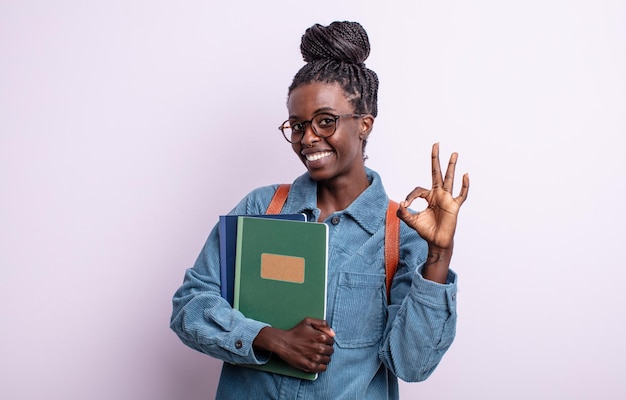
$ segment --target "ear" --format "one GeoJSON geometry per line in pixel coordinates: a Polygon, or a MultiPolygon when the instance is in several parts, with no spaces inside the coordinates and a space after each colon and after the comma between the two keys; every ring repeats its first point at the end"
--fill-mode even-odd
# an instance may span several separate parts
{"type": "Polygon", "coordinates": [[[369,114],[361,118],[361,123],[359,127],[360,131],[359,132],[359,138],[363,140],[367,140],[371,132],[373,127],[374,121],[375,120],[373,116],[369,114]]]}

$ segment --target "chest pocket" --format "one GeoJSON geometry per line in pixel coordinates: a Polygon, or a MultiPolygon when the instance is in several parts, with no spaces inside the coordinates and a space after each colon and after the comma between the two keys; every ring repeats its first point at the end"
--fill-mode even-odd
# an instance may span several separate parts
{"type": "Polygon", "coordinates": [[[385,327],[386,307],[384,294],[385,274],[367,274],[348,272],[341,272],[339,276],[332,322],[332,327],[336,334],[335,341],[338,346],[344,348],[356,348],[372,346],[380,341],[385,327]]]}

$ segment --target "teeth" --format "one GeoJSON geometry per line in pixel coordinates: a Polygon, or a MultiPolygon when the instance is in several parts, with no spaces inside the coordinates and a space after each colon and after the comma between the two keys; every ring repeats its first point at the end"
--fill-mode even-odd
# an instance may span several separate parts
{"type": "Polygon", "coordinates": [[[330,155],[333,152],[327,151],[325,152],[320,152],[316,153],[308,154],[306,156],[307,161],[315,161],[330,155]]]}

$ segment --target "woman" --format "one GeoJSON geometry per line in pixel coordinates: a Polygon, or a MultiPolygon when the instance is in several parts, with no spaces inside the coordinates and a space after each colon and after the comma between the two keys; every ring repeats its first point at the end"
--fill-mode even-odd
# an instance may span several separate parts
{"type": "MultiPolygon", "coordinates": [[[[438,144],[432,148],[432,189],[415,188],[400,205],[397,213],[403,222],[400,229],[400,260],[391,287],[390,299],[386,298],[383,238],[388,200],[378,174],[364,166],[364,150],[377,113],[378,76],[363,64],[370,52],[366,31],[356,22],[334,22],[328,26],[314,25],[302,37],[301,50],[306,64],[296,75],[289,89],[287,106],[290,118],[279,127],[308,171],[293,182],[282,213],[307,213],[310,220],[328,223],[329,229],[329,261],[326,321],[308,318],[289,330],[280,330],[246,318],[220,297],[219,258],[219,240],[216,227],[211,233],[194,267],[186,272],[184,283],[175,295],[171,327],[188,346],[225,361],[217,394],[217,399],[365,399],[398,398],[397,377],[407,381],[418,381],[428,378],[454,339],[456,320],[456,276],[449,268],[458,211],[468,194],[469,178],[465,174],[459,196],[453,198],[452,191],[457,154],[452,154],[444,179],[440,169],[438,144]],[[316,381],[307,381],[238,366],[233,364],[263,364],[272,352],[291,365],[306,371],[320,373],[316,381]],[[428,204],[426,210],[416,214],[407,209],[415,198],[424,198],[428,204]]],[[[263,214],[278,186],[256,188],[230,212],[234,214],[263,214]]]]}

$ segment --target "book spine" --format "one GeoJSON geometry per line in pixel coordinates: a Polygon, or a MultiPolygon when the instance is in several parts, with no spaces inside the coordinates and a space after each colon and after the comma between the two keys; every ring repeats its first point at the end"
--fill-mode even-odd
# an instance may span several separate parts
{"type": "Polygon", "coordinates": [[[241,273],[241,261],[242,243],[242,239],[244,227],[243,217],[238,217],[237,222],[237,234],[236,257],[235,270],[234,291],[234,295],[233,308],[239,309],[239,300],[241,273]]]}
{"type": "Polygon", "coordinates": [[[221,296],[226,299],[227,293],[226,258],[227,257],[226,250],[226,224],[225,217],[221,216],[219,218],[219,231],[220,251],[220,284],[221,296]]]}

